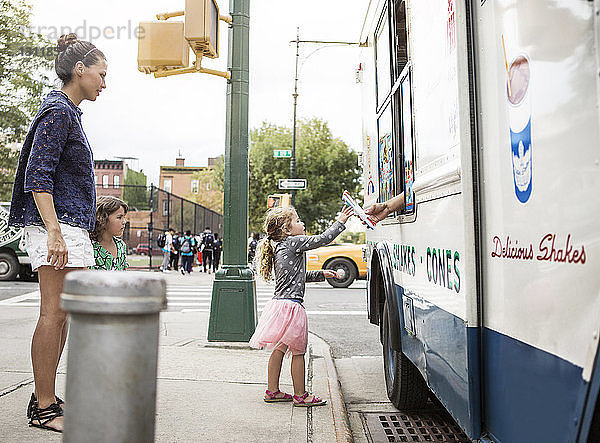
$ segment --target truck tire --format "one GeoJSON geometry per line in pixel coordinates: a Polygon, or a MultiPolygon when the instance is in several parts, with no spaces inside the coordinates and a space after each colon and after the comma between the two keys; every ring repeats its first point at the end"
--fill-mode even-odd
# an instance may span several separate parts
{"type": "Polygon", "coordinates": [[[356,269],[354,264],[351,260],[344,258],[336,258],[327,263],[325,269],[336,271],[341,270],[344,272],[344,276],[340,278],[335,277],[326,279],[328,283],[332,286],[336,288],[345,288],[349,286],[353,283],[356,278],[356,269]]]}
{"type": "Polygon", "coordinates": [[[402,410],[409,410],[422,409],[426,405],[429,395],[429,390],[423,378],[418,370],[410,360],[400,351],[396,351],[391,348],[390,339],[390,325],[389,318],[390,314],[387,301],[384,304],[382,318],[383,340],[384,372],[388,398],[397,409],[402,410]]]}
{"type": "Polygon", "coordinates": [[[8,252],[0,252],[0,281],[10,281],[15,280],[19,271],[20,265],[16,256],[8,252]]]}
{"type": "Polygon", "coordinates": [[[31,266],[32,265],[27,264],[26,265],[22,265],[21,268],[19,272],[19,276],[20,280],[27,282],[37,282],[38,280],[38,275],[37,271],[32,271],[31,266]]]}

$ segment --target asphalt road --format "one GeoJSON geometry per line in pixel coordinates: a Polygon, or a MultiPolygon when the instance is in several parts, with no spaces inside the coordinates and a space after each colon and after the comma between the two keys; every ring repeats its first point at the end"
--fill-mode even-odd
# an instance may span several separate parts
{"type": "Polygon", "coordinates": [[[331,346],[334,358],[340,358],[362,356],[381,356],[381,346],[379,339],[378,327],[369,323],[366,312],[366,281],[354,281],[350,288],[333,288],[327,283],[307,284],[304,304],[309,314],[309,330],[323,339],[331,346]],[[325,315],[311,315],[311,312],[320,310],[340,313],[325,315]]]}

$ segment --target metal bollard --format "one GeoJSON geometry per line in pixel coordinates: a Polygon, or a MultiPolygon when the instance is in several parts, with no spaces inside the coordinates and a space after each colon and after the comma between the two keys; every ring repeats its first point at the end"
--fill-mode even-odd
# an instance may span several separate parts
{"type": "Polygon", "coordinates": [[[166,307],[166,282],[161,276],[140,272],[96,271],[77,271],[67,274],[61,299],[61,307],[70,314],[70,325],[65,407],[65,428],[62,441],[69,443],[89,443],[154,442],[157,362],[159,330],[159,312],[166,307]]]}

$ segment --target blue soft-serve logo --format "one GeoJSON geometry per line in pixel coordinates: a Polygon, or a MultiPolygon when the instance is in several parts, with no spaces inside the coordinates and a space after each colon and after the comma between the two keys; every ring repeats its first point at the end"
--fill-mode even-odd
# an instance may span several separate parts
{"type": "Polygon", "coordinates": [[[532,188],[532,162],[531,139],[531,118],[522,131],[517,133],[510,129],[512,156],[512,162],[515,192],[519,201],[523,203],[527,202],[530,197],[532,188]]]}
{"type": "Polygon", "coordinates": [[[509,67],[509,78],[507,84],[507,92],[512,165],[515,195],[521,203],[525,203],[529,200],[532,190],[532,157],[531,116],[531,108],[529,88],[530,84],[530,64],[527,55],[518,55],[509,67]]]}

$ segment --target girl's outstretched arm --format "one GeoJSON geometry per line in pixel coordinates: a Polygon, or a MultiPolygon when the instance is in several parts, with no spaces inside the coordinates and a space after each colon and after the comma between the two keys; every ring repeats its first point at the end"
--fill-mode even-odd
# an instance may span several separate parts
{"type": "Polygon", "coordinates": [[[338,217],[336,222],[332,225],[324,232],[322,234],[310,236],[302,235],[288,237],[287,241],[289,248],[297,254],[326,245],[332,242],[339,234],[345,230],[345,223],[353,212],[345,205],[344,208],[338,217]]]}
{"type": "Polygon", "coordinates": [[[317,270],[315,271],[307,271],[306,274],[306,282],[321,282],[325,280],[325,276],[324,275],[323,270],[317,270]]]}

